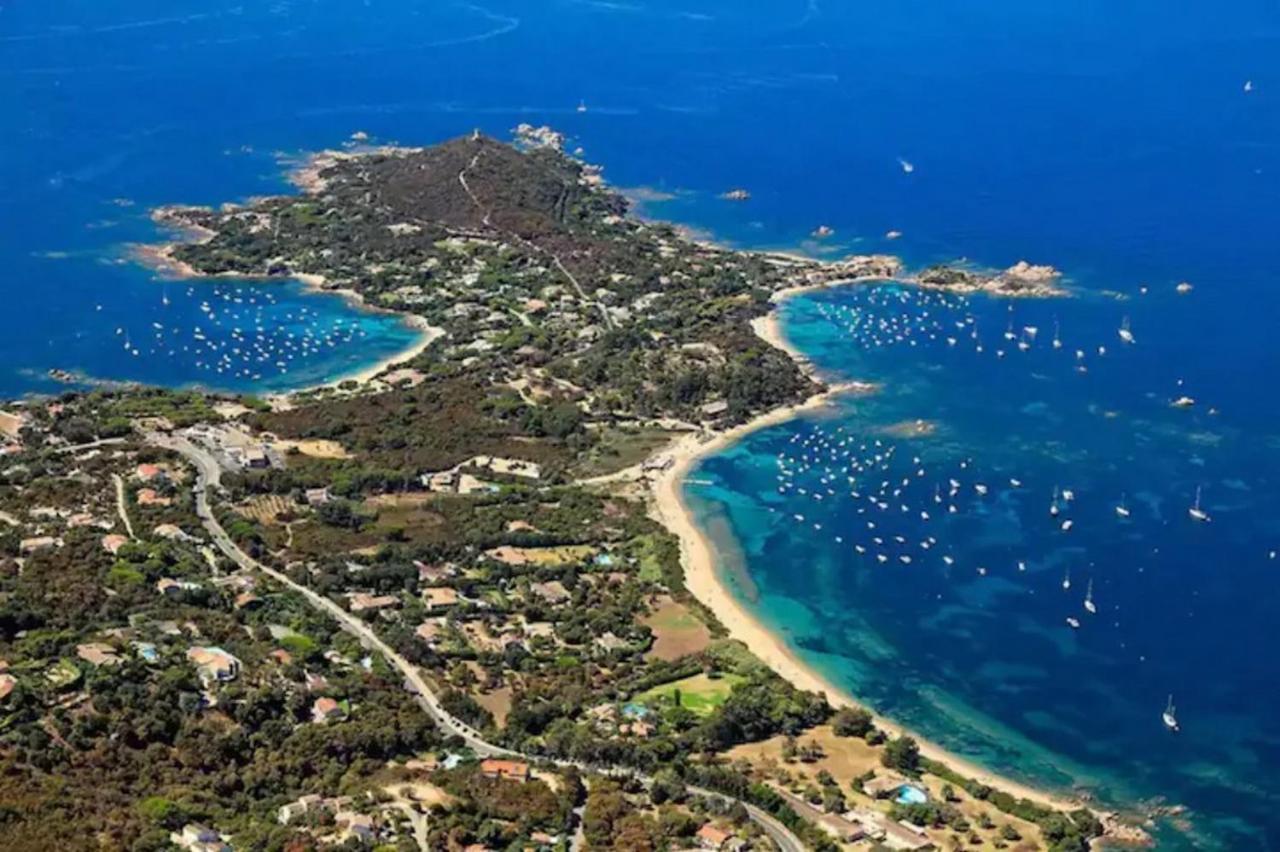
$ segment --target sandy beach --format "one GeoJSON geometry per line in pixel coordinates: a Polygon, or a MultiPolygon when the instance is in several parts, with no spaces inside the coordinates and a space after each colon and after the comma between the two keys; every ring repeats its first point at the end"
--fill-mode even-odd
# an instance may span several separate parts
{"type": "MultiPolygon", "coordinates": [[[[744,643],[757,657],[798,688],[823,694],[835,706],[864,706],[796,657],[783,640],[766,629],[733,595],[722,582],[718,568],[719,559],[712,543],[697,525],[683,495],[683,481],[700,460],[723,449],[755,431],[788,421],[805,412],[822,408],[838,395],[873,391],[875,386],[861,382],[833,386],[800,404],[775,409],[737,427],[707,437],[705,433],[688,435],[662,452],[673,462],[653,484],[655,518],[679,538],[687,588],[723,625],[731,637],[744,643]]],[[[875,723],[893,736],[909,734],[918,741],[922,754],[986,785],[1055,809],[1071,810],[1084,805],[1080,801],[1046,792],[996,775],[928,741],[897,724],[877,715],[875,723]]],[[[753,327],[764,340],[796,357],[807,373],[814,370],[805,357],[786,341],[775,310],[753,322],[753,327]]],[[[800,287],[775,293],[774,303],[814,287],[800,287]]]]}

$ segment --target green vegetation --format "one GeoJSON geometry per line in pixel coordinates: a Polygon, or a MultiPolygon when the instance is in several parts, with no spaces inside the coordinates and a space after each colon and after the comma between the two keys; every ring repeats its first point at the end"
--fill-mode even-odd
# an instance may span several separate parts
{"type": "Polygon", "coordinates": [[[686,709],[699,717],[706,717],[727,701],[734,687],[746,681],[743,676],[730,673],[718,674],[699,674],[651,689],[637,696],[637,701],[659,708],[674,707],[686,709]]]}

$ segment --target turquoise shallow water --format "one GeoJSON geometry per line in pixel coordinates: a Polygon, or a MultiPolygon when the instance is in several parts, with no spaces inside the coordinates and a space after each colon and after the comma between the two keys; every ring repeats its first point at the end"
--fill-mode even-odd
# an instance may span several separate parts
{"type": "Polygon", "coordinates": [[[947,747],[1015,777],[1060,789],[1085,787],[1107,802],[1129,804],[1162,796],[1192,809],[1191,829],[1165,835],[1161,847],[1245,848],[1266,842],[1280,786],[1270,769],[1280,743],[1271,615],[1279,605],[1275,403],[1253,399],[1265,378],[1250,368],[1239,385],[1224,377],[1240,368],[1195,352],[1206,323],[1194,295],[1177,296],[1171,288],[1119,300],[1094,294],[1040,301],[961,300],[890,285],[834,289],[792,299],[782,309],[785,332],[828,376],[881,381],[883,390],[756,434],[699,466],[686,490],[707,528],[733,539],[747,582],[736,593],[806,659],[854,695],[947,747]],[[1168,734],[1159,716],[1172,692],[1184,730],[1168,734]],[[1208,523],[1189,516],[1199,488],[1208,523]],[[1193,408],[1169,404],[1183,395],[1197,399],[1193,408]],[[1119,338],[1127,319],[1134,345],[1119,338]]]}

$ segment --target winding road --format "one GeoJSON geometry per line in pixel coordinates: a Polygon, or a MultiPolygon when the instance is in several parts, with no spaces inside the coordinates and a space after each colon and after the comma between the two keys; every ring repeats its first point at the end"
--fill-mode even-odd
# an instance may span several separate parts
{"type": "MultiPolygon", "coordinates": [[[[213,456],[181,436],[148,432],[147,442],[180,454],[196,467],[197,477],[193,490],[197,514],[216,546],[230,559],[245,570],[260,572],[301,595],[312,607],[333,617],[345,631],[356,637],[365,649],[379,653],[400,671],[420,707],[447,733],[459,736],[473,752],[484,757],[505,757],[547,762],[547,757],[528,755],[487,742],[476,730],[450,714],[441,705],[417,667],[378,637],[371,627],[330,599],[298,583],[285,574],[250,557],[229,536],[216,518],[209,503],[209,490],[220,488],[220,469],[213,456]]],[[[750,817],[783,852],[802,852],[806,847],[788,828],[770,814],[752,804],[709,789],[687,786],[693,794],[728,802],[740,801],[750,817]]],[[[552,760],[556,765],[609,775],[637,777],[647,784],[653,780],[629,767],[605,767],[561,760],[552,760]]]]}

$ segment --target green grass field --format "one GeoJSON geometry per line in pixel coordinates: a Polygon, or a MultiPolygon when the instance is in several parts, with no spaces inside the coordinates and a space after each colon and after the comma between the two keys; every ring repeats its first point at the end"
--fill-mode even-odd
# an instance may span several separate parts
{"type": "Polygon", "coordinates": [[[713,678],[702,673],[653,688],[636,697],[636,701],[657,710],[674,705],[677,695],[680,705],[699,716],[707,716],[724,703],[734,687],[746,679],[738,675],[726,673],[713,678]]]}

